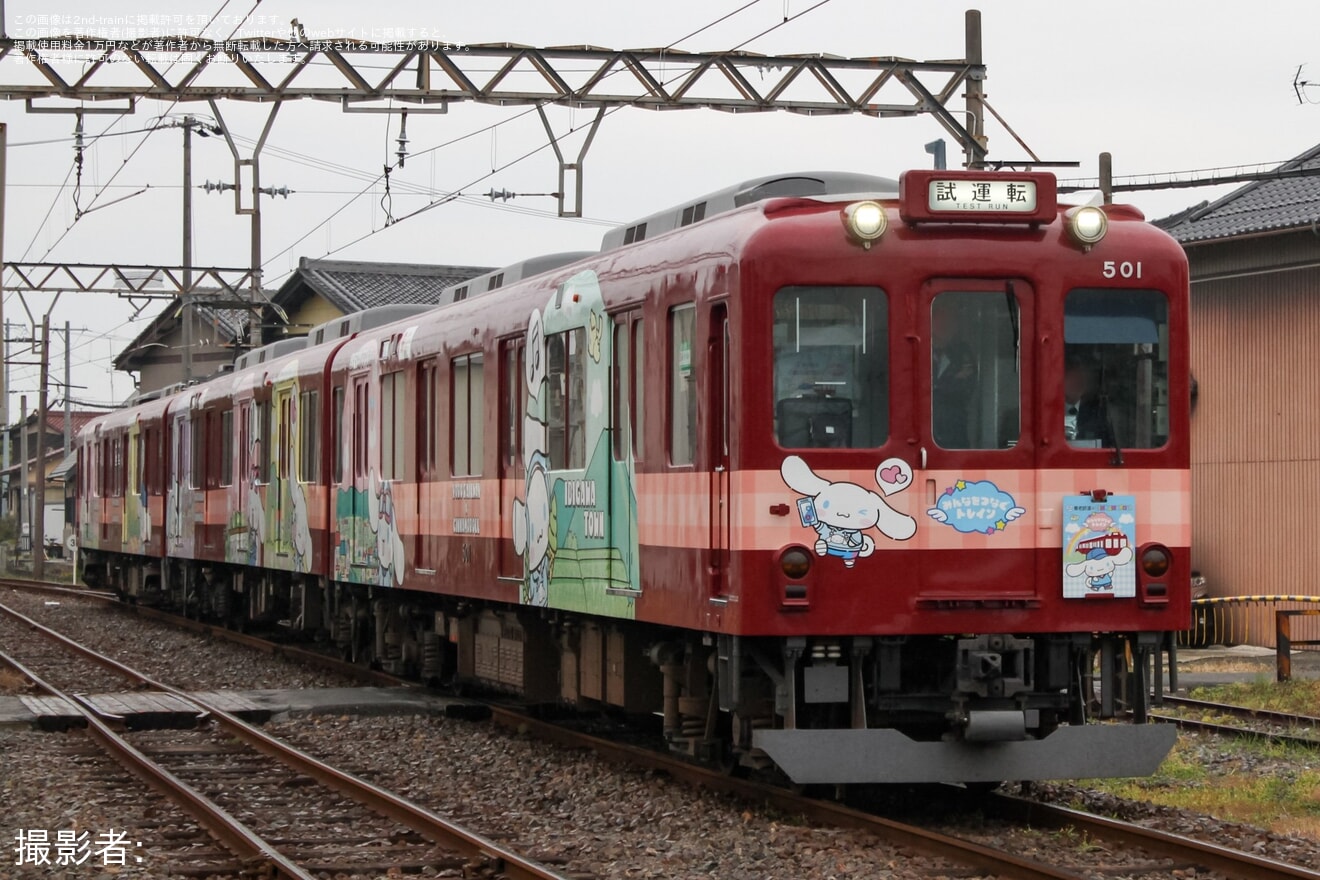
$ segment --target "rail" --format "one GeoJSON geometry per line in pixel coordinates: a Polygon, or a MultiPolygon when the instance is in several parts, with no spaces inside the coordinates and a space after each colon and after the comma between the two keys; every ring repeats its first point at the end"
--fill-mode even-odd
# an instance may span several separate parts
{"type": "MultiPolygon", "coordinates": [[[[568,880],[565,876],[373,784],[331,766],[267,734],[207,700],[166,685],[89,648],[1,603],[0,612],[85,658],[113,670],[136,682],[194,704],[227,734],[263,754],[435,842],[483,865],[492,875],[517,880],[568,880]]],[[[106,726],[83,701],[63,693],[12,658],[0,656],[0,660],[9,663],[45,691],[63,698],[86,718],[89,730],[127,769],[183,806],[206,828],[233,851],[268,865],[268,870],[292,880],[313,880],[313,875],[308,874],[224,810],[144,756],[106,726]]]]}
{"type": "MultiPolygon", "coordinates": [[[[607,761],[654,769],[687,784],[770,805],[788,813],[829,825],[864,829],[883,839],[1000,875],[1021,878],[1074,878],[1081,875],[1067,869],[885,818],[837,803],[807,798],[783,788],[727,775],[673,756],[569,729],[505,706],[491,706],[494,722],[570,748],[585,748],[607,761]]],[[[1139,848],[1150,853],[1215,870],[1227,877],[1320,880],[1319,872],[1162,831],[1147,829],[1120,821],[1007,796],[994,797],[994,811],[1002,817],[1054,827],[1072,827],[1096,838],[1139,848]]],[[[218,629],[216,636],[229,637],[235,634],[218,629]]]]}

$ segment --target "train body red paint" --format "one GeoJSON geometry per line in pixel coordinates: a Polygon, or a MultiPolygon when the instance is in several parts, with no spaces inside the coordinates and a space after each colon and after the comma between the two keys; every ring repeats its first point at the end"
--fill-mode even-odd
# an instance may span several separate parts
{"type": "Polygon", "coordinates": [[[661,713],[671,746],[699,757],[777,766],[799,782],[1022,779],[1150,773],[1172,742],[1161,727],[1085,723],[1125,705],[1144,715],[1146,660],[1189,619],[1188,266],[1178,245],[1125,206],[1058,206],[1049,174],[909,172],[901,184],[848,174],[756,180],[610,233],[603,251],[504,285],[495,274],[452,289],[435,309],[354,316],[244,357],[234,371],[107,416],[80,435],[79,532],[87,576],[133,597],[224,619],[265,620],[326,635],[348,656],[432,679],[466,679],[543,700],[661,713]]]}

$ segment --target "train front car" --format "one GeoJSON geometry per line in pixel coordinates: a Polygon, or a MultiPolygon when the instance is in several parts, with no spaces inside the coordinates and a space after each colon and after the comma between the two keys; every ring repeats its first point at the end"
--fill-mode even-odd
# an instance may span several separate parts
{"type": "Polygon", "coordinates": [[[1188,279],[1186,259],[1177,244],[1126,206],[1061,207],[1048,173],[920,172],[904,174],[898,196],[768,200],[740,252],[738,296],[731,298],[727,335],[730,475],[714,469],[713,520],[713,561],[728,547],[728,568],[709,597],[726,621],[713,646],[717,696],[743,761],[769,758],[798,783],[988,781],[1140,775],[1152,773],[1174,742],[1171,726],[1086,722],[1125,706],[1144,718],[1147,684],[1140,676],[1165,633],[1187,627],[1189,610],[1188,279]]]}

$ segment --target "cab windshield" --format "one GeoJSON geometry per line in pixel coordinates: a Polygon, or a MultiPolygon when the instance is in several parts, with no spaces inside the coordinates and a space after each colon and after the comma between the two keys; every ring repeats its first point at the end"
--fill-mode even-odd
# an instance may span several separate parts
{"type": "Polygon", "coordinates": [[[889,398],[887,296],[879,287],[794,286],[781,289],[775,294],[773,334],[774,351],[775,437],[783,448],[873,448],[885,444],[889,431],[889,398]]]}
{"type": "Polygon", "coordinates": [[[1064,403],[1064,435],[1074,448],[1148,449],[1161,447],[1168,441],[1169,426],[1168,359],[1168,303],[1163,293],[1147,290],[1077,289],[1070,292],[1065,300],[1064,357],[1061,374],[1064,403]]]}

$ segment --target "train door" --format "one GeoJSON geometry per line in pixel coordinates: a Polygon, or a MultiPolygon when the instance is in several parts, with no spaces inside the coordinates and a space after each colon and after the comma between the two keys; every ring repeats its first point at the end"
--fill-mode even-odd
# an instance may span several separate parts
{"type": "Polygon", "coordinates": [[[188,498],[186,487],[191,438],[190,423],[186,412],[175,414],[171,436],[171,481],[167,506],[166,523],[168,546],[172,552],[183,545],[183,520],[188,498]]]}
{"type": "Polygon", "coordinates": [[[293,412],[294,385],[288,384],[276,389],[274,399],[274,416],[276,422],[273,433],[275,445],[275,472],[272,476],[268,494],[273,506],[272,541],[277,556],[284,557],[290,555],[290,532],[291,516],[288,508],[291,501],[289,481],[292,477],[292,449],[298,440],[293,412]]]}
{"type": "Polygon", "coordinates": [[[352,530],[348,537],[348,550],[351,580],[372,579],[369,574],[363,575],[370,567],[370,560],[374,553],[374,539],[369,528],[357,527],[370,521],[369,494],[372,490],[369,456],[370,416],[369,374],[364,373],[350,377],[352,400],[351,470],[352,490],[350,494],[349,520],[352,530]]]}
{"type": "Polygon", "coordinates": [[[1033,564],[1036,522],[1035,413],[1033,294],[1030,285],[1019,279],[958,279],[929,282],[923,290],[915,390],[919,452],[915,482],[921,493],[915,514],[924,524],[916,536],[922,550],[921,591],[930,600],[972,600],[990,594],[998,601],[1034,597],[1037,587],[1033,564]],[[968,572],[975,572],[975,583],[970,583],[968,572]]]}
{"type": "Polygon", "coordinates": [[[730,555],[729,450],[730,445],[729,426],[730,379],[729,374],[729,324],[726,304],[719,303],[711,307],[708,327],[706,385],[708,419],[705,428],[709,475],[709,560],[710,590],[713,595],[722,595],[728,591],[728,568],[730,555]]]}
{"type": "Polygon", "coordinates": [[[500,347],[500,379],[498,479],[500,529],[498,575],[501,579],[522,582],[524,571],[523,561],[516,548],[513,535],[514,500],[521,497],[525,487],[525,469],[522,446],[524,421],[527,409],[527,382],[525,376],[525,341],[521,337],[504,340],[500,347]]]}
{"type": "Polygon", "coordinates": [[[443,500],[441,494],[443,473],[439,465],[438,431],[440,426],[438,405],[439,381],[437,370],[438,358],[429,358],[418,363],[416,369],[415,426],[417,472],[416,479],[416,534],[414,538],[413,568],[420,574],[431,575],[437,571],[439,542],[437,517],[433,514],[440,509],[443,500]]]}

